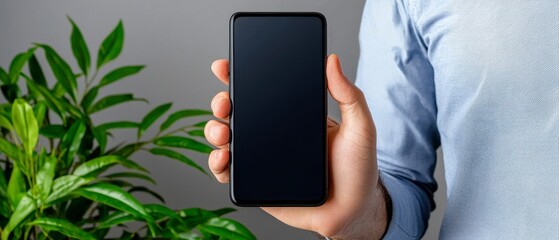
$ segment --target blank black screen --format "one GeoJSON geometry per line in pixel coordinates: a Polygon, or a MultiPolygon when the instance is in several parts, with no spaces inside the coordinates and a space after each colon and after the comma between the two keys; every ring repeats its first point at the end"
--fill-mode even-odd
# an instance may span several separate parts
{"type": "Polygon", "coordinates": [[[239,205],[315,205],[324,201],[326,191],[326,138],[325,63],[325,22],[320,14],[238,14],[231,19],[231,80],[230,91],[233,106],[231,120],[232,137],[231,142],[231,198],[239,205]]]}

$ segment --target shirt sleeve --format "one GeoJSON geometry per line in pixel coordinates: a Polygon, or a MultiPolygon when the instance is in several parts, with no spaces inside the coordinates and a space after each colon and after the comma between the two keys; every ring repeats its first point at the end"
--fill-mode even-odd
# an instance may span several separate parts
{"type": "Polygon", "coordinates": [[[436,161],[436,150],[441,144],[436,122],[437,109],[436,105],[433,69],[428,59],[427,48],[416,28],[411,4],[405,0],[368,0],[365,5],[360,32],[360,43],[361,51],[356,84],[364,92],[377,129],[377,156],[381,178],[392,200],[392,216],[384,239],[420,239],[426,230],[430,213],[435,207],[432,194],[438,187],[433,175],[436,161]]]}

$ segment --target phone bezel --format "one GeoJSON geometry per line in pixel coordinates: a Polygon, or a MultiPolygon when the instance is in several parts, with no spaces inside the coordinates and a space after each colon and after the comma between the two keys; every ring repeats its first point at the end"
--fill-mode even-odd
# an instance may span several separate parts
{"type": "Polygon", "coordinates": [[[230,172],[229,193],[231,201],[237,206],[246,207],[280,206],[293,207],[306,207],[323,205],[326,201],[328,196],[328,173],[327,130],[327,93],[326,74],[324,71],[323,98],[323,107],[324,117],[323,115],[324,133],[323,145],[325,159],[324,160],[324,184],[323,195],[320,199],[305,200],[301,199],[269,201],[261,200],[248,201],[239,199],[235,197],[235,180],[234,164],[235,160],[233,156],[234,146],[233,131],[234,133],[234,100],[235,96],[234,85],[234,73],[233,69],[234,59],[233,45],[234,27],[235,20],[241,17],[252,17],[256,16],[261,17],[286,17],[295,16],[316,17],[321,20],[322,25],[323,67],[326,71],[327,47],[327,27],[326,18],[321,13],[315,12],[237,12],[232,15],[230,19],[229,34],[229,76],[230,78],[229,91],[231,103],[230,132],[231,141],[230,142],[230,172]]]}

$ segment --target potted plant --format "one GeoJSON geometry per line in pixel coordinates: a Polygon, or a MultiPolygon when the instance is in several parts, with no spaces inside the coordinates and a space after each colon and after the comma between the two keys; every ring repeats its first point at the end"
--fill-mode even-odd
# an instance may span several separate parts
{"type": "Polygon", "coordinates": [[[205,110],[183,109],[167,115],[173,104],[165,103],[154,108],[139,121],[118,121],[102,123],[93,123],[91,116],[110,107],[132,101],[146,101],[129,93],[100,96],[106,87],[141,71],[145,67],[139,65],[119,67],[97,79],[97,72],[121,54],[124,40],[124,28],[122,22],[106,37],[99,48],[96,63],[92,63],[88,47],[77,25],[69,18],[72,27],[70,45],[78,67],[77,72],[49,45],[36,43],[28,50],[15,56],[8,69],[0,68],[1,91],[6,101],[0,103],[0,230],[2,240],[15,239],[106,239],[109,230],[120,232],[118,239],[162,238],[183,239],[256,239],[242,224],[222,216],[235,210],[230,208],[207,210],[199,208],[171,209],[164,205],[163,198],[154,191],[142,185],[131,184],[130,179],[138,179],[150,183],[155,183],[147,170],[133,160],[132,155],[139,151],[148,151],[155,157],[164,157],[179,161],[207,175],[204,169],[177,149],[185,149],[209,154],[212,148],[197,139],[203,136],[205,121],[177,127],[179,120],[191,117],[206,117],[212,113],[205,110]],[[125,128],[137,130],[137,140],[126,144],[108,145],[112,132],[125,128]],[[56,80],[54,84],[47,81],[37,56],[39,52],[44,56],[56,80]],[[159,198],[161,203],[143,204],[134,197],[135,192],[145,192],[159,198]],[[145,131],[153,127],[158,119],[165,119],[153,137],[144,136],[145,131]],[[128,229],[127,223],[140,222],[140,228],[128,229]]]}

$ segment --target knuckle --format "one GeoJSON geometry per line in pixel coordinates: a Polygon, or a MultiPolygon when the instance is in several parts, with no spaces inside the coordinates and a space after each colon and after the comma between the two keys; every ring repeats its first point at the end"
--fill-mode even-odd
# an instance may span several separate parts
{"type": "Polygon", "coordinates": [[[341,224],[337,223],[327,223],[329,224],[320,225],[316,231],[316,232],[323,236],[330,237],[332,237],[338,234],[339,234],[340,228],[341,228],[341,224]]]}
{"type": "Polygon", "coordinates": [[[365,98],[365,96],[362,90],[355,86],[354,85],[355,93],[355,94],[359,100],[364,100],[365,98]]]}

